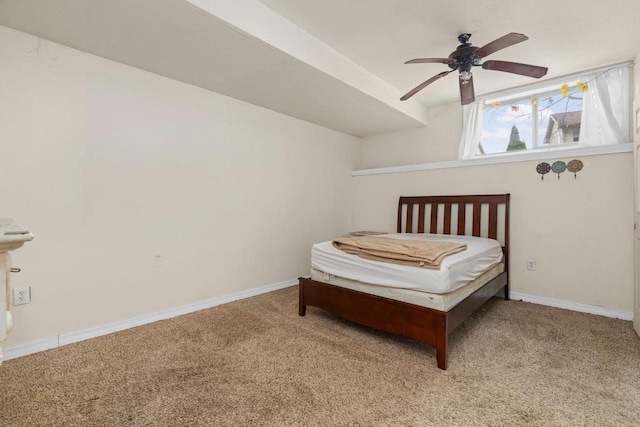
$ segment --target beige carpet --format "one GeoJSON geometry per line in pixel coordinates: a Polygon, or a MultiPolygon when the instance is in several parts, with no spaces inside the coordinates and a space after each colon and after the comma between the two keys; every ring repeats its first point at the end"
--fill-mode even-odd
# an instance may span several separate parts
{"type": "Polygon", "coordinates": [[[449,370],[436,369],[433,349],[414,341],[357,326],[310,307],[305,318],[297,316],[297,287],[283,290],[6,362],[0,369],[0,426],[235,426],[246,425],[465,426],[469,425],[522,426],[640,426],[640,342],[629,322],[514,301],[492,300],[450,336],[449,370]]]}

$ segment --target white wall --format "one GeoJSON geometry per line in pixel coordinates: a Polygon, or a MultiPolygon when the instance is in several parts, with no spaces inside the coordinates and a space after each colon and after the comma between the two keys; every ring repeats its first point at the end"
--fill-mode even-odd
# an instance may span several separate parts
{"type": "MultiPolygon", "coordinates": [[[[560,179],[550,173],[542,182],[536,171],[537,161],[356,177],[356,193],[353,224],[356,229],[395,230],[397,199],[400,195],[511,193],[511,288],[513,292],[558,300],[604,307],[628,312],[632,310],[633,292],[633,170],[631,153],[579,157],[585,166],[576,179],[566,171],[560,179]],[[537,260],[537,271],[527,271],[526,265],[528,258],[537,260]]],[[[456,159],[461,129],[460,106],[451,104],[436,109],[437,120],[430,119],[431,128],[421,131],[399,132],[363,139],[361,147],[361,169],[456,159]],[[429,155],[431,149],[436,154],[432,159],[429,155]]],[[[551,163],[556,160],[570,161],[573,157],[559,156],[546,159],[551,163]]]]}
{"type": "Polygon", "coordinates": [[[33,302],[12,309],[16,323],[6,347],[80,330],[291,279],[308,272],[310,244],[348,231],[353,192],[351,172],[356,167],[360,143],[358,139],[172,80],[74,50],[0,26],[0,216],[13,218],[33,232],[36,238],[13,254],[14,264],[24,271],[14,276],[13,286],[32,286],[33,302]]]}
{"type": "Polygon", "coordinates": [[[388,166],[400,166],[457,159],[462,117],[462,111],[457,103],[451,103],[429,109],[428,116],[429,126],[414,129],[371,136],[363,139],[363,143],[361,147],[359,169],[377,168],[388,166]]]}

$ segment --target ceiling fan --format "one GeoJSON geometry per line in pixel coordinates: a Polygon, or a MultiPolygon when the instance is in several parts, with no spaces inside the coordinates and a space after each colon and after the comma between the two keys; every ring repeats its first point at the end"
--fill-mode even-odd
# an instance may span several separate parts
{"type": "Polygon", "coordinates": [[[475,101],[473,85],[473,77],[471,71],[471,66],[480,66],[484,69],[512,73],[537,78],[544,76],[549,68],[513,62],[491,60],[480,63],[483,58],[495,52],[528,39],[524,34],[510,33],[495,40],[479,48],[471,45],[468,41],[472,34],[465,33],[458,36],[460,44],[455,51],[450,54],[448,58],[421,58],[409,60],[404,64],[429,63],[442,63],[448,65],[451,70],[439,73],[419,85],[399,99],[405,101],[430,84],[456,70],[459,70],[459,85],[462,105],[469,104],[475,101]]]}

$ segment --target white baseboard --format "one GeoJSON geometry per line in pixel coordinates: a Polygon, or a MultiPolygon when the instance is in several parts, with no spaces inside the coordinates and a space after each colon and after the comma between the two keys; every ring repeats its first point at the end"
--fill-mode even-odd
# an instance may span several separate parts
{"type": "Polygon", "coordinates": [[[6,347],[3,349],[4,361],[39,352],[59,347],[59,336],[47,338],[11,347],[6,347]]]}
{"type": "Polygon", "coordinates": [[[79,331],[67,333],[20,345],[4,348],[4,360],[8,360],[73,343],[127,329],[197,311],[220,305],[297,285],[299,280],[295,279],[235,293],[225,296],[201,301],[158,312],[79,331]]]}
{"type": "Polygon", "coordinates": [[[584,304],[550,298],[530,295],[513,292],[510,292],[510,299],[517,300],[521,300],[527,302],[575,311],[593,314],[613,318],[617,318],[623,320],[627,320],[631,321],[633,318],[633,312],[629,311],[625,311],[598,306],[584,304]]]}
{"type": "MultiPolygon", "coordinates": [[[[205,300],[142,316],[112,323],[97,327],[59,335],[28,343],[4,348],[4,361],[51,349],[92,338],[158,321],[236,301],[296,285],[298,280],[294,279],[278,283],[235,293],[226,296],[205,300]]],[[[625,320],[632,320],[633,312],[602,307],[518,293],[510,292],[511,299],[587,313],[625,320]]]]}

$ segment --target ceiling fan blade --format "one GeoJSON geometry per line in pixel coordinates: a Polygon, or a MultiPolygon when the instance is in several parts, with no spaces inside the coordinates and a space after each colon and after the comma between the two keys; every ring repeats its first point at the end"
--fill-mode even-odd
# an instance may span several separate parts
{"type": "Polygon", "coordinates": [[[474,90],[473,83],[473,75],[467,81],[459,79],[461,102],[462,105],[466,105],[474,102],[475,100],[474,90]]]}
{"type": "Polygon", "coordinates": [[[406,100],[430,84],[439,79],[447,75],[453,71],[455,70],[449,70],[451,71],[446,71],[438,74],[432,77],[416,87],[410,91],[400,98],[401,102],[406,100]]]}
{"type": "Polygon", "coordinates": [[[473,56],[477,58],[482,58],[487,56],[497,51],[513,45],[524,41],[529,38],[523,34],[515,33],[509,33],[479,48],[473,52],[473,56]]]}
{"type": "Polygon", "coordinates": [[[416,58],[418,59],[413,59],[405,62],[405,64],[426,63],[439,63],[448,64],[454,61],[452,60],[454,59],[446,58],[416,58]]]}
{"type": "Polygon", "coordinates": [[[482,64],[482,69],[500,71],[522,75],[537,78],[544,76],[547,72],[549,68],[539,66],[503,61],[497,61],[489,60],[482,64]]]}

